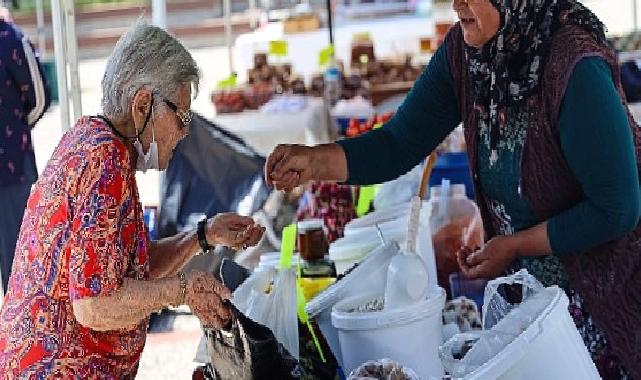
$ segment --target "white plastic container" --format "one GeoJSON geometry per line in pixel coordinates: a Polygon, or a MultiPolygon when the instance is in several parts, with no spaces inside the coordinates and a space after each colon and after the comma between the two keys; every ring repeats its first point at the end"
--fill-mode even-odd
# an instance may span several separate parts
{"type": "Polygon", "coordinates": [[[360,306],[377,297],[382,297],[382,293],[357,296],[343,300],[335,305],[332,312],[332,324],[338,331],[342,357],[342,365],[345,373],[349,373],[366,361],[386,357],[412,369],[423,379],[441,378],[445,373],[437,351],[442,341],[442,311],[445,300],[445,291],[439,288],[430,293],[426,300],[405,308],[397,309],[391,311],[351,312],[355,307],[360,306]]]}
{"type": "Polygon", "coordinates": [[[306,310],[310,318],[315,319],[324,337],[338,362],[342,367],[342,357],[336,329],[332,326],[331,317],[332,307],[340,301],[346,298],[371,292],[383,293],[385,289],[385,284],[387,269],[392,257],[398,252],[398,245],[391,242],[374,249],[353,271],[308,302],[306,310]]]}
{"type": "Polygon", "coordinates": [[[360,232],[337,240],[329,246],[329,258],[335,263],[337,274],[340,275],[361,261],[371,252],[382,244],[376,229],[372,229],[360,232]]]}
{"type": "Polygon", "coordinates": [[[490,379],[510,380],[514,379],[527,380],[554,380],[558,379],[571,380],[596,380],[601,378],[568,311],[569,300],[562,289],[556,287],[552,287],[545,290],[556,292],[550,304],[528,328],[502,351],[491,360],[464,378],[477,380],[490,379]]]}

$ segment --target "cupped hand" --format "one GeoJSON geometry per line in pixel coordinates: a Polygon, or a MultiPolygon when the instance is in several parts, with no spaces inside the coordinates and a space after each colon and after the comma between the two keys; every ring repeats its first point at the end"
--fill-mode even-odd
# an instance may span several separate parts
{"type": "Polygon", "coordinates": [[[257,224],[252,218],[239,215],[232,213],[217,214],[214,218],[209,219],[206,228],[207,241],[226,246],[231,248],[238,249],[254,246],[260,242],[265,231],[265,228],[257,224]]]}
{"type": "Polygon", "coordinates": [[[265,180],[268,185],[273,186],[278,190],[282,190],[289,192],[298,186],[302,185],[313,179],[315,170],[312,152],[314,148],[300,145],[278,145],[269,156],[265,165],[265,180]]]}
{"type": "Polygon", "coordinates": [[[227,288],[214,278],[212,274],[206,272],[196,271],[191,271],[187,277],[187,284],[185,296],[185,302],[190,308],[193,314],[199,318],[203,325],[217,329],[222,329],[228,324],[231,318],[231,313],[229,307],[223,302],[231,297],[231,293],[227,288]]]}

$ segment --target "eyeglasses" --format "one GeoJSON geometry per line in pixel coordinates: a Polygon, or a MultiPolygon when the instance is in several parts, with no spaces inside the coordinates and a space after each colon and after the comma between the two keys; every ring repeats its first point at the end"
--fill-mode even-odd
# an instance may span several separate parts
{"type": "Polygon", "coordinates": [[[190,110],[182,110],[178,108],[176,104],[169,100],[163,99],[164,103],[176,114],[181,123],[180,122],[179,129],[189,128],[190,124],[192,120],[192,114],[190,110]]]}

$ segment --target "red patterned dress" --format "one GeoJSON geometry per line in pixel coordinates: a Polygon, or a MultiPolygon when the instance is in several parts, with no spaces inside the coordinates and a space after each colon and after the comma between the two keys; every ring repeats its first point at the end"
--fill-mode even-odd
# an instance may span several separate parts
{"type": "Polygon", "coordinates": [[[75,319],[72,308],[72,301],[86,298],[111,295],[119,288],[125,278],[146,279],[149,271],[147,253],[148,241],[129,152],[123,142],[99,119],[84,117],[62,139],[30,196],[19,236],[10,284],[0,315],[0,379],[34,379],[49,378],[72,379],[134,379],[145,340],[148,320],[142,321],[135,329],[100,332],[83,327],[75,319]]]}

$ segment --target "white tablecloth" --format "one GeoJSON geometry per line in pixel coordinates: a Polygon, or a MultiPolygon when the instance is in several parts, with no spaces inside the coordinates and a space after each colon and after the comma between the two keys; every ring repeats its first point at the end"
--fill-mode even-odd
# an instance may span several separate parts
{"type": "Polygon", "coordinates": [[[213,120],[217,125],[242,138],[260,154],[266,156],[279,144],[304,144],[313,145],[331,142],[334,136],[334,126],[328,120],[322,99],[310,98],[306,109],[302,111],[293,113],[262,113],[258,111],[247,111],[235,114],[224,114],[216,115],[213,120]]]}

